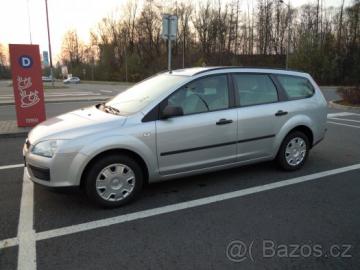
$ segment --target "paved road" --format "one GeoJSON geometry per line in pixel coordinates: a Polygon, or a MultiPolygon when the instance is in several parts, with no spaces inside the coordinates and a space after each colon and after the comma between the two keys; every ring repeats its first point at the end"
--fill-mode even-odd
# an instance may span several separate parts
{"type": "Polygon", "coordinates": [[[132,85],[132,83],[119,83],[121,82],[106,83],[102,84],[101,82],[97,83],[88,83],[84,83],[69,85],[68,85],[70,89],[85,91],[91,91],[95,93],[113,95],[122,91],[132,85]]]}
{"type": "MultiPolygon", "coordinates": [[[[138,200],[132,204],[121,208],[109,210],[100,209],[91,204],[80,190],[74,189],[54,191],[35,185],[34,196],[34,229],[40,239],[36,241],[37,269],[194,269],[360,269],[360,185],[359,181],[360,169],[344,169],[342,173],[334,173],[334,169],[360,163],[360,114],[346,115],[330,115],[327,138],[313,149],[305,168],[296,172],[284,172],[277,169],[269,162],[151,185],[146,188],[138,200]],[[256,186],[255,191],[246,196],[240,196],[195,207],[150,216],[143,219],[144,209],[153,214],[156,208],[212,196],[244,191],[256,186]],[[277,185],[288,179],[289,185],[260,192],[266,184],[277,185]],[[126,214],[130,214],[132,221],[118,222],[126,214]],[[241,243],[247,247],[246,252],[241,247],[241,243]],[[313,175],[320,172],[327,172],[320,175],[313,175]],[[301,182],[296,184],[295,177],[301,182]]],[[[0,240],[17,237],[22,189],[22,168],[5,169],[1,166],[22,163],[21,149],[24,138],[0,139],[0,235],[0,240]]],[[[0,250],[0,270],[17,269],[19,245],[0,250]]]]}
{"type": "MultiPolygon", "coordinates": [[[[70,85],[69,88],[61,89],[45,90],[45,96],[49,98],[47,100],[65,99],[69,101],[53,102],[47,102],[45,107],[47,118],[51,117],[83,107],[90,106],[99,102],[96,100],[101,100],[101,102],[112,97],[128,88],[129,84],[122,83],[113,85],[111,84],[95,84],[81,83],[83,84],[70,85]],[[95,99],[88,101],[76,101],[79,100],[83,100],[85,99],[95,99]]],[[[0,105],[0,120],[16,120],[15,105],[0,105]]],[[[10,81],[0,81],[0,101],[10,101],[13,99],[12,88],[8,86],[10,81]]]]}
{"type": "MultiPolygon", "coordinates": [[[[56,82],[55,86],[61,88],[53,89],[45,89],[45,101],[53,101],[60,100],[64,101],[79,100],[90,99],[88,100],[101,99],[111,97],[123,91],[128,88],[132,84],[126,83],[115,83],[111,84],[107,83],[99,84],[95,83],[88,83],[86,82],[78,84],[65,85],[60,82],[56,82]]],[[[10,81],[0,81],[0,106],[5,103],[5,104],[14,103],[13,94],[13,90],[10,85],[10,81]]],[[[45,83],[45,85],[50,86],[51,83],[45,83]]]]}
{"type": "MultiPolygon", "coordinates": [[[[84,97],[83,95],[79,96],[80,93],[89,93],[90,90],[92,97],[105,98],[109,98],[117,94],[125,89],[129,86],[124,84],[119,85],[95,84],[79,84],[77,85],[72,85],[71,88],[72,90],[67,89],[63,90],[56,90],[56,93],[64,93],[65,96],[70,98],[74,100],[86,98],[86,94],[84,97]],[[69,95],[69,93],[79,93],[74,96],[69,95]],[[95,93],[99,96],[94,96],[95,93]]],[[[97,103],[97,101],[86,101],[84,102],[71,102],[49,103],[46,104],[46,113],[48,118],[70,111],[83,107],[89,106],[97,103]]],[[[0,105],[0,120],[15,120],[16,118],[14,105],[0,105]]],[[[333,100],[340,99],[336,93],[336,87],[322,87],[322,90],[326,99],[329,100],[333,100]]]]}
{"type": "MultiPolygon", "coordinates": [[[[68,112],[76,109],[93,105],[99,103],[99,101],[84,101],[80,102],[70,102],[50,103],[46,103],[46,114],[47,118],[48,118],[68,112]]],[[[14,105],[0,105],[0,120],[15,120],[16,118],[15,109],[14,105]]]]}
{"type": "Polygon", "coordinates": [[[334,100],[339,100],[340,98],[338,94],[336,93],[337,87],[327,86],[322,86],[321,89],[323,94],[327,101],[334,100]]]}
{"type": "MultiPolygon", "coordinates": [[[[46,92],[71,92],[79,90],[84,91],[91,91],[95,93],[105,93],[109,91],[114,92],[118,92],[123,90],[132,85],[132,83],[118,82],[105,82],[107,83],[97,82],[94,83],[90,82],[82,82],[79,84],[66,84],[66,85],[59,81],[55,81],[55,86],[60,89],[45,89],[46,92]]],[[[11,85],[12,82],[8,80],[0,80],[0,95],[11,94],[13,93],[13,89],[11,85]]],[[[45,81],[44,86],[50,87],[51,83],[45,81]]]]}

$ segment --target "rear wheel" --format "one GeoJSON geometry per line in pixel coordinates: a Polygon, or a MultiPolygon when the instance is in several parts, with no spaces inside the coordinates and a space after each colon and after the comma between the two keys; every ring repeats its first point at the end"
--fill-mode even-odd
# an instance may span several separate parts
{"type": "Polygon", "coordinates": [[[303,166],[308,156],[309,151],[310,147],[308,137],[303,133],[299,131],[294,131],[287,135],[282,143],[277,156],[277,161],[279,165],[282,169],[290,171],[299,169],[303,166]]]}
{"type": "Polygon", "coordinates": [[[133,200],[138,194],[142,188],[143,184],[143,174],[141,169],[137,162],[130,158],[124,155],[110,155],[101,158],[94,163],[87,173],[86,184],[85,186],[87,195],[96,203],[102,206],[109,207],[115,207],[123,205],[133,200]]]}

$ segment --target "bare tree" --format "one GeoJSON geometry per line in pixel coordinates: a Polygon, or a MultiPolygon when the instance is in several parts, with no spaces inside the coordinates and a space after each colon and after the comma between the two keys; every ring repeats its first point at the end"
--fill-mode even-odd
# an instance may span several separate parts
{"type": "Polygon", "coordinates": [[[83,43],[80,41],[77,33],[76,30],[69,30],[64,36],[62,46],[62,50],[61,57],[63,61],[68,62],[71,64],[79,64],[83,59],[83,43]]]}
{"type": "Polygon", "coordinates": [[[0,65],[5,66],[9,65],[8,64],[8,53],[5,47],[5,46],[0,43],[0,65]]]}
{"type": "Polygon", "coordinates": [[[359,77],[355,72],[360,64],[360,43],[359,39],[360,23],[360,0],[354,0],[347,8],[343,0],[339,8],[324,8],[323,0],[313,0],[312,4],[290,9],[274,0],[247,1],[244,10],[241,0],[230,0],[226,2],[215,0],[200,1],[196,4],[180,0],[147,0],[141,5],[136,1],[128,1],[124,6],[123,16],[108,16],[100,21],[90,33],[90,43],[85,45],[80,41],[76,32],[71,31],[64,37],[62,59],[78,70],[87,68],[96,69],[94,78],[137,80],[166,68],[167,48],[166,44],[161,38],[161,14],[166,12],[178,15],[178,35],[174,42],[173,59],[174,67],[201,65],[228,65],[248,63],[252,65],[282,66],[288,40],[291,46],[289,61],[291,67],[307,70],[322,82],[339,82],[359,77]],[[287,38],[288,17],[291,18],[291,36],[287,38]]]}
{"type": "Polygon", "coordinates": [[[273,2],[269,0],[259,0],[258,3],[258,19],[256,27],[257,27],[258,41],[258,49],[260,54],[264,54],[265,55],[269,53],[270,53],[272,34],[271,28],[272,26],[272,18],[273,2]]]}

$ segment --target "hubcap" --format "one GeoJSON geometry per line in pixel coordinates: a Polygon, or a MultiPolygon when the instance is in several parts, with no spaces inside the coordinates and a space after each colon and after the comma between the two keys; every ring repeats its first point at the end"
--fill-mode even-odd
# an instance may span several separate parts
{"type": "Polygon", "coordinates": [[[306,145],[305,141],[301,138],[299,137],[295,137],[287,144],[285,152],[285,157],[288,164],[292,166],[296,166],[301,163],[304,159],[306,154],[306,145]]]}
{"type": "Polygon", "coordinates": [[[110,201],[118,201],[122,200],[131,194],[135,186],[135,174],[131,168],[123,164],[111,164],[103,169],[98,175],[96,181],[96,190],[99,196],[105,200],[110,201]]]}

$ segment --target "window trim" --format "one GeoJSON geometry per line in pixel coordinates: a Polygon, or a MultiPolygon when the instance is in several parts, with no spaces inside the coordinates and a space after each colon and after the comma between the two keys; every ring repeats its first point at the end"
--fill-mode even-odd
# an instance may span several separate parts
{"type": "Polygon", "coordinates": [[[279,89],[278,83],[274,80],[273,75],[272,73],[248,72],[233,72],[229,74],[231,74],[233,87],[234,87],[235,97],[236,107],[239,108],[249,107],[254,106],[270,104],[278,103],[287,100],[287,97],[283,94],[286,94],[281,90],[283,89],[279,89]],[[240,105],[240,99],[239,92],[236,85],[235,80],[235,75],[264,75],[268,77],[272,83],[277,93],[278,100],[273,102],[267,102],[254,104],[246,105],[240,105]]]}
{"type": "Polygon", "coordinates": [[[281,74],[274,74],[274,77],[275,79],[278,83],[285,95],[286,95],[287,101],[299,100],[304,99],[310,98],[314,96],[315,94],[315,88],[309,79],[305,77],[291,74],[283,74],[279,73],[281,74]],[[302,97],[298,97],[292,98],[290,97],[285,89],[282,84],[278,76],[282,76],[293,77],[306,80],[308,82],[312,89],[312,93],[310,96],[302,97]]]}
{"type": "Polygon", "coordinates": [[[143,117],[142,122],[147,122],[152,121],[161,120],[161,108],[164,108],[165,104],[165,100],[166,102],[170,96],[174,94],[185,86],[189,84],[193,83],[197,81],[208,77],[225,76],[225,77],[227,81],[228,99],[229,99],[228,107],[220,109],[208,111],[200,112],[193,113],[180,116],[172,117],[173,118],[182,117],[199,114],[215,112],[219,111],[228,110],[236,107],[235,100],[235,92],[233,87],[230,81],[231,77],[227,71],[223,73],[209,74],[204,76],[198,77],[182,85],[178,88],[168,95],[161,101],[143,117]]]}
{"type": "Polygon", "coordinates": [[[160,118],[159,107],[160,104],[158,104],[153,108],[143,117],[141,121],[144,122],[149,122],[158,120],[160,118]]]}
{"type": "Polygon", "coordinates": [[[277,75],[272,73],[270,74],[269,75],[270,79],[271,79],[275,86],[278,92],[278,98],[279,98],[278,102],[288,101],[289,100],[286,92],[285,91],[285,90],[277,79],[276,76],[277,75]]]}

